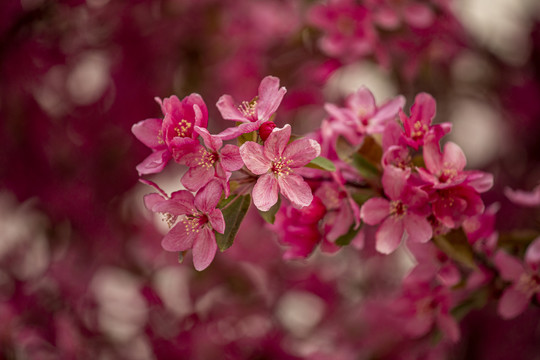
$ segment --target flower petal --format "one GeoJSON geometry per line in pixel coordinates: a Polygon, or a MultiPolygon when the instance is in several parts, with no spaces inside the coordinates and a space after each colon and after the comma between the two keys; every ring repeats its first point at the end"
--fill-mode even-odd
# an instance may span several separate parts
{"type": "Polygon", "coordinates": [[[524,312],[528,305],[530,300],[530,296],[528,296],[522,292],[512,286],[505,290],[499,302],[498,307],[498,312],[502,317],[506,319],[510,319],[515,317],[524,312]]]}
{"type": "Polygon", "coordinates": [[[173,215],[180,215],[191,214],[197,211],[196,210],[194,204],[194,197],[189,191],[181,190],[174,193],[172,198],[161,202],[155,202],[151,209],[154,212],[165,213],[169,213],[173,215]]]}
{"type": "Polygon", "coordinates": [[[275,128],[270,134],[264,144],[264,153],[267,158],[273,161],[281,157],[290,138],[291,132],[291,127],[288,123],[282,128],[275,128]]]}
{"type": "Polygon", "coordinates": [[[261,122],[257,121],[258,122],[249,122],[243,123],[238,126],[228,128],[223,131],[215,136],[223,140],[228,140],[236,138],[243,134],[247,134],[259,129],[261,122]]]}
{"type": "Polygon", "coordinates": [[[292,168],[302,167],[309,163],[313,159],[320,155],[321,149],[320,144],[316,140],[303,138],[303,139],[296,140],[291,143],[287,145],[283,153],[283,157],[288,161],[292,162],[288,165],[292,168]]]}
{"type": "Polygon", "coordinates": [[[223,188],[218,180],[211,181],[195,195],[195,206],[200,210],[206,214],[208,214],[215,209],[221,197],[222,191],[223,188]]]}
{"type": "Polygon", "coordinates": [[[210,265],[214,258],[217,250],[217,244],[215,238],[214,232],[207,227],[203,227],[198,234],[193,244],[193,260],[194,266],[196,270],[201,271],[205,269],[210,265]]]}
{"type": "Polygon", "coordinates": [[[294,204],[297,206],[302,207],[310,205],[313,199],[313,197],[311,189],[301,176],[293,174],[288,175],[279,176],[277,180],[278,181],[281,193],[294,204]]]}
{"type": "Polygon", "coordinates": [[[249,170],[256,175],[260,175],[266,173],[270,169],[271,165],[271,161],[264,155],[264,147],[254,142],[248,141],[241,146],[239,150],[240,155],[244,163],[249,170]]]}
{"type": "Polygon", "coordinates": [[[258,119],[263,122],[269,120],[270,116],[276,111],[280,104],[286,92],[286,88],[284,87],[279,88],[279,78],[271,76],[266,76],[261,82],[259,86],[258,93],[257,113],[258,119]]]}
{"type": "Polygon", "coordinates": [[[433,234],[431,225],[426,218],[415,214],[407,214],[403,220],[404,225],[408,235],[408,241],[424,243],[430,240],[433,234]]]}
{"type": "Polygon", "coordinates": [[[181,178],[181,183],[189,190],[195,192],[204,186],[209,182],[215,177],[215,169],[213,166],[209,167],[203,166],[191,167],[181,178]]]}
{"type": "Polygon", "coordinates": [[[133,125],[131,129],[136,138],[148,147],[152,149],[164,148],[166,146],[163,141],[162,136],[160,138],[160,133],[162,130],[162,119],[147,119],[137,123],[133,125]]]}
{"type": "Polygon", "coordinates": [[[239,121],[244,122],[249,121],[239,110],[235,105],[233,98],[229,95],[222,95],[218,100],[216,105],[222,117],[227,120],[239,121]]]}
{"type": "Polygon", "coordinates": [[[370,117],[375,112],[376,108],[376,103],[372,93],[367,87],[361,86],[356,92],[347,97],[346,102],[346,106],[354,112],[357,116],[364,117],[370,117]]]}
{"type": "Polygon", "coordinates": [[[227,144],[222,148],[221,153],[221,163],[225,171],[234,171],[238,170],[243,167],[244,163],[241,156],[240,157],[239,147],[231,144],[227,144]]]}
{"type": "Polygon", "coordinates": [[[525,270],[521,262],[516,258],[508,254],[504,250],[499,250],[495,255],[493,260],[496,266],[500,273],[501,277],[505,280],[514,282],[518,281],[521,276],[525,271],[525,270]]]}
{"type": "Polygon", "coordinates": [[[525,256],[525,262],[532,270],[537,271],[540,269],[540,237],[537,237],[528,247],[525,256]]]}
{"type": "Polygon", "coordinates": [[[190,249],[192,247],[197,233],[192,231],[186,232],[185,220],[178,223],[166,234],[161,243],[162,247],[167,251],[182,251],[190,249]]]}
{"type": "Polygon", "coordinates": [[[213,229],[222,234],[224,233],[225,227],[225,223],[223,215],[221,210],[216,208],[208,213],[207,215],[209,221],[212,226],[213,229]]]}
{"type": "Polygon", "coordinates": [[[138,171],[139,175],[150,174],[158,173],[162,171],[168,162],[171,158],[171,154],[167,149],[159,151],[155,151],[146,158],[141,163],[136,166],[136,170],[138,171]]]}
{"type": "Polygon", "coordinates": [[[275,178],[273,174],[267,174],[260,177],[257,181],[254,187],[252,192],[253,202],[256,207],[262,211],[268,211],[278,200],[278,183],[275,178]]]}
{"type": "Polygon", "coordinates": [[[364,203],[360,211],[360,216],[363,221],[369,225],[374,225],[378,224],[388,217],[390,212],[390,202],[383,198],[371,198],[364,203]]]}
{"type": "Polygon", "coordinates": [[[460,147],[456,144],[452,142],[447,142],[444,147],[443,157],[442,159],[444,167],[454,169],[458,171],[462,171],[466,165],[466,159],[465,155],[460,147]]]}
{"type": "Polygon", "coordinates": [[[389,254],[396,250],[399,246],[402,240],[404,229],[403,222],[392,215],[383,222],[377,231],[375,236],[376,240],[376,250],[381,253],[385,254],[389,254]]]}
{"type": "Polygon", "coordinates": [[[222,139],[220,139],[220,138],[210,134],[206,128],[198,127],[200,126],[195,126],[195,130],[203,139],[206,148],[210,149],[215,152],[217,152],[222,147],[223,143],[222,139]]]}

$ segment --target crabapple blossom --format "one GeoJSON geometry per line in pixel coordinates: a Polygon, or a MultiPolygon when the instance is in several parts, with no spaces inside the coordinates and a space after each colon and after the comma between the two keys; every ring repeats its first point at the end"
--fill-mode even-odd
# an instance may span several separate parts
{"type": "Polygon", "coordinates": [[[216,105],[219,111],[224,119],[243,123],[236,127],[228,128],[216,136],[226,140],[235,138],[242,134],[252,132],[258,129],[264,123],[270,120],[271,116],[275,113],[281,102],[286,92],[286,87],[279,87],[280,82],[278,78],[271,76],[266,76],[260,83],[257,96],[250,101],[243,101],[240,105],[236,105],[233,98],[229,95],[224,95],[220,97],[216,105]]]}
{"type": "Polygon", "coordinates": [[[300,175],[295,174],[295,170],[304,166],[319,155],[321,150],[318,142],[312,139],[298,139],[288,144],[291,133],[291,128],[289,123],[282,128],[275,128],[262,145],[249,141],[240,146],[240,154],[247,168],[254,174],[259,176],[252,192],[253,202],[260,211],[268,211],[278,200],[278,191],[295,205],[299,207],[308,206],[314,197],[309,186],[300,175]]]}
{"type": "Polygon", "coordinates": [[[197,94],[191,94],[181,101],[174,95],[168,98],[163,99],[155,98],[160,105],[165,118],[161,119],[149,119],[141,121],[132,127],[132,132],[140,141],[153,150],[153,153],[137,166],[137,170],[140,175],[157,173],[161,171],[172,157],[179,158],[175,154],[177,150],[183,146],[192,145],[198,135],[194,130],[194,126],[206,127],[208,119],[208,112],[205,104],[201,96],[197,94]]]}
{"type": "Polygon", "coordinates": [[[151,211],[163,214],[165,220],[170,227],[169,231],[162,240],[162,247],[168,251],[178,251],[193,250],[193,261],[195,269],[201,271],[208,267],[214,258],[217,248],[214,230],[222,234],[225,229],[225,223],[221,210],[216,208],[222,193],[222,187],[216,179],[208,183],[205,187],[199,190],[195,196],[188,191],[184,190],[177,191],[171,194],[170,198],[165,198],[159,194],[150,194],[145,197],[145,204],[151,211]]]}
{"type": "Polygon", "coordinates": [[[181,177],[181,182],[189,191],[197,191],[202,187],[215,178],[219,179],[224,186],[227,197],[229,190],[227,183],[232,171],[239,170],[244,164],[240,156],[239,151],[237,146],[230,144],[223,146],[223,142],[219,137],[210,134],[206,128],[195,126],[195,132],[203,138],[204,146],[198,143],[193,143],[187,144],[176,150],[175,155],[179,164],[187,165],[190,169],[181,177]]]}
{"type": "Polygon", "coordinates": [[[404,170],[394,167],[387,167],[384,172],[382,181],[385,193],[390,200],[378,197],[369,199],[362,207],[360,215],[363,221],[370,225],[376,225],[382,222],[376,233],[376,248],[380,253],[388,254],[394,251],[400,244],[404,234],[408,234],[408,241],[419,242],[428,242],[432,236],[432,228],[426,218],[430,211],[427,201],[428,197],[425,192],[407,183],[411,173],[409,169],[404,170]]]}

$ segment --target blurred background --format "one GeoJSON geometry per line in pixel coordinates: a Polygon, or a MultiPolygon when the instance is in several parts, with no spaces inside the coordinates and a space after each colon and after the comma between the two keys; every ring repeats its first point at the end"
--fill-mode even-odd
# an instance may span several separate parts
{"type": "MultiPolygon", "coordinates": [[[[500,203],[497,230],[538,227],[538,211],[514,207],[502,194],[505,187],[530,190],[540,182],[540,2],[533,0],[331,1],[343,23],[321,21],[320,2],[283,0],[85,0],[9,0],[0,5],[0,323],[0,359],[382,359],[420,358],[485,359],[539,359],[540,315],[538,306],[512,321],[498,319],[494,302],[468,314],[461,323],[462,339],[458,344],[435,346],[425,339],[411,340],[392,332],[392,322],[375,300],[378,295],[392,292],[412,265],[403,254],[382,257],[375,254],[372,246],[360,251],[350,247],[333,256],[316,253],[304,261],[283,261],[283,251],[271,230],[265,228],[257,214],[249,214],[235,244],[202,273],[195,272],[189,257],[180,265],[176,254],[163,251],[160,244],[165,228],[143,207],[142,196],[153,190],[139,183],[135,166],[151,152],[131,135],[131,126],[138,121],[163,116],[153,97],[185,96],[194,91],[202,95],[210,111],[209,130],[214,133],[228,126],[214,107],[219,95],[230,94],[237,99],[252,99],[263,76],[277,75],[288,91],[275,119],[279,124],[290,123],[299,135],[317,128],[325,117],[324,102],[342,102],[346,95],[364,85],[372,90],[379,104],[400,93],[407,97],[407,111],[417,93],[427,91],[437,99],[437,122],[450,121],[454,125],[450,138],[464,148],[469,166],[494,173],[496,186],[483,197],[486,204],[500,203]],[[348,26],[359,26],[366,37],[348,37],[348,26]],[[346,38],[341,47],[328,45],[337,32],[346,38]],[[354,7],[361,7],[362,15],[351,15],[354,7]]],[[[179,188],[180,168],[171,164],[164,173],[148,177],[170,192],[179,188]]]]}

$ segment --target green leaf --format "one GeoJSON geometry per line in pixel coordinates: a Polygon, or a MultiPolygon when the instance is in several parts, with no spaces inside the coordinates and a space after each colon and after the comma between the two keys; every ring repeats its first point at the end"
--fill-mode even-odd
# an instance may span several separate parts
{"type": "Polygon", "coordinates": [[[350,243],[355,237],[358,233],[362,227],[362,224],[355,229],[355,224],[353,224],[349,229],[347,233],[343,235],[336,239],[335,243],[339,246],[346,246],[350,244],[350,243]]]}
{"type": "Polygon", "coordinates": [[[463,230],[461,229],[456,229],[444,235],[435,236],[433,240],[436,245],[452,259],[470,268],[474,269],[478,268],[475,263],[473,250],[463,230]]]}
{"type": "Polygon", "coordinates": [[[318,157],[314,158],[311,162],[306,165],[306,167],[318,169],[327,171],[334,172],[336,169],[332,161],[324,157],[318,156],[318,157]]]}
{"type": "Polygon", "coordinates": [[[263,211],[259,210],[259,213],[263,219],[267,222],[271,224],[274,224],[276,214],[280,207],[281,203],[281,197],[278,197],[278,199],[277,203],[272,206],[268,211],[263,211]]]}
{"type": "Polygon", "coordinates": [[[380,172],[378,168],[370,162],[363,156],[358,153],[352,154],[352,164],[358,171],[362,177],[366,179],[377,178],[380,176],[380,172]]]}
{"type": "Polygon", "coordinates": [[[232,245],[242,222],[248,210],[251,203],[251,197],[248,193],[247,195],[232,197],[222,200],[219,205],[222,211],[226,226],[224,234],[216,233],[216,240],[220,251],[224,251],[232,245]]]}

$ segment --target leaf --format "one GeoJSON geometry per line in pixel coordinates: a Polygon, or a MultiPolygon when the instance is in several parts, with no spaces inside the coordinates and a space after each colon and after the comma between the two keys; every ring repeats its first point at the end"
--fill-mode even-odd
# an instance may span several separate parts
{"type": "Polygon", "coordinates": [[[444,235],[435,236],[434,239],[435,244],[452,259],[470,268],[474,269],[478,268],[475,263],[473,250],[463,230],[461,229],[456,229],[444,235]]]}
{"type": "Polygon", "coordinates": [[[335,166],[332,161],[324,157],[319,156],[315,158],[312,161],[306,165],[306,167],[323,170],[333,172],[336,170],[335,166]]]}
{"type": "Polygon", "coordinates": [[[376,178],[380,177],[380,172],[378,168],[370,162],[364,157],[358,153],[352,154],[352,164],[358,171],[363,178],[367,179],[376,178]]]}
{"type": "Polygon", "coordinates": [[[220,251],[224,251],[232,245],[242,222],[248,210],[251,203],[251,196],[249,194],[241,196],[231,197],[220,201],[219,207],[222,209],[223,216],[226,224],[224,234],[216,233],[216,241],[220,251]]]}
{"type": "Polygon", "coordinates": [[[281,197],[278,197],[278,201],[267,211],[264,211],[258,210],[262,218],[267,222],[271,224],[274,224],[277,211],[280,209],[281,201],[281,197]]]}
{"type": "Polygon", "coordinates": [[[362,227],[362,225],[358,226],[355,230],[355,224],[353,224],[349,229],[347,233],[343,235],[336,239],[335,244],[339,246],[346,246],[350,244],[351,242],[356,236],[362,227]]]}

